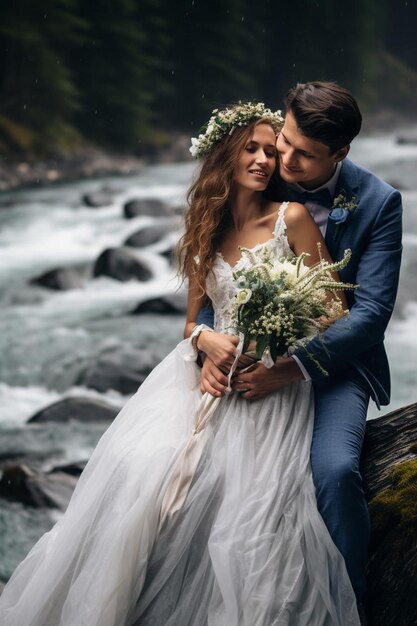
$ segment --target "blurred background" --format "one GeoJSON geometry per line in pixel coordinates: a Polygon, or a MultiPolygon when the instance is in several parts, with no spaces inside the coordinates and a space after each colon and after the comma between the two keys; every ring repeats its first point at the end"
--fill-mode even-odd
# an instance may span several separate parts
{"type": "Polygon", "coordinates": [[[196,132],[212,108],[240,99],[260,99],[279,109],[288,87],[299,81],[317,79],[334,79],[352,89],[367,112],[393,109],[399,112],[414,113],[417,82],[417,41],[414,35],[417,22],[416,2],[401,0],[256,0],[93,0],[2,0],[0,11],[0,110],[1,150],[3,154],[47,153],[76,147],[84,140],[120,150],[144,153],[169,141],[171,131],[196,132]]]}
{"type": "MultiPolygon", "coordinates": [[[[178,281],[172,252],[180,234],[186,194],[197,166],[188,153],[189,139],[207,119],[212,109],[237,100],[260,99],[273,108],[282,108],[286,90],[300,80],[333,79],[352,89],[364,112],[364,130],[352,144],[351,157],[401,190],[404,203],[404,254],[398,302],[385,339],[392,369],[392,402],[382,413],[415,402],[417,382],[417,47],[417,3],[403,0],[280,0],[213,0],[83,0],[2,0],[0,11],[0,343],[0,580],[6,580],[36,539],[61,515],[79,474],[103,430],[149,372],[183,336],[185,291],[178,281]]],[[[372,406],[369,419],[380,414],[372,406]]]]}

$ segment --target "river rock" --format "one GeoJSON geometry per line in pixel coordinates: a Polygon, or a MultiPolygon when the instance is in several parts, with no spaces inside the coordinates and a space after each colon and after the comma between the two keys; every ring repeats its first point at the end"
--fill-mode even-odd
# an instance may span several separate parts
{"type": "Polygon", "coordinates": [[[172,227],[167,224],[155,224],[143,228],[130,235],[126,240],[124,245],[134,247],[144,247],[156,243],[169,233],[172,227]]]}
{"type": "Polygon", "coordinates": [[[187,297],[185,292],[162,297],[150,299],[140,303],[132,312],[132,314],[154,313],[161,314],[184,314],[187,310],[187,297]]]}
{"type": "Polygon", "coordinates": [[[367,607],[370,626],[409,626],[417,624],[417,425],[417,403],[368,422],[363,456],[364,462],[364,475],[366,483],[371,517],[371,534],[370,557],[368,573],[368,588],[367,607]]]}
{"type": "Polygon", "coordinates": [[[93,272],[94,276],[106,275],[120,281],[126,281],[134,279],[141,281],[148,281],[152,276],[152,272],[147,264],[138,257],[132,249],[123,247],[107,249],[101,253],[96,261],[93,272]]]}
{"type": "Polygon", "coordinates": [[[35,472],[27,466],[23,465],[12,465],[4,470],[0,482],[0,497],[12,501],[17,501],[25,505],[38,508],[43,507],[47,507],[65,509],[70,499],[76,484],[77,478],[66,473],[61,472],[57,472],[53,474],[44,474],[35,472]]]}
{"type": "Polygon", "coordinates": [[[37,277],[30,280],[31,284],[39,285],[54,290],[68,290],[82,287],[82,281],[79,275],[75,270],[68,268],[58,268],[49,271],[37,277]]]}
{"type": "Polygon", "coordinates": [[[165,203],[158,199],[149,198],[145,199],[133,199],[127,202],[124,206],[124,214],[126,218],[132,218],[145,215],[147,216],[160,217],[172,215],[172,209],[165,203]]]}
{"type": "Polygon", "coordinates": [[[86,459],[85,461],[80,461],[62,465],[56,466],[51,470],[50,474],[57,473],[63,473],[68,474],[72,476],[78,477],[82,473],[87,463],[86,459]]]}
{"type": "Polygon", "coordinates": [[[102,354],[97,361],[86,370],[79,383],[96,390],[102,392],[112,389],[117,391],[124,395],[133,394],[142,383],[150,372],[158,363],[161,358],[149,350],[126,346],[118,349],[114,351],[102,354]]]}
{"type": "Polygon", "coordinates": [[[417,145],[417,131],[413,129],[413,130],[409,129],[407,133],[407,134],[402,133],[398,135],[397,134],[396,141],[398,145],[413,145],[411,146],[417,145]]]}
{"type": "Polygon", "coordinates": [[[45,446],[41,449],[35,450],[33,449],[29,450],[24,448],[12,447],[5,452],[4,451],[0,453],[0,470],[2,471],[6,468],[12,465],[27,465],[34,471],[42,471],[45,466],[50,464],[51,457],[62,454],[62,450],[57,447],[53,448],[45,446]]]}
{"type": "Polygon", "coordinates": [[[109,191],[101,190],[87,193],[82,196],[82,200],[85,206],[92,208],[98,208],[110,205],[113,200],[112,195],[109,191]]]}
{"type": "Polygon", "coordinates": [[[178,266],[176,251],[176,247],[171,248],[160,253],[164,258],[166,258],[170,266],[174,268],[178,266]]]}
{"type": "Polygon", "coordinates": [[[66,422],[70,420],[76,420],[84,422],[109,421],[113,420],[118,412],[113,406],[100,399],[84,397],[69,397],[58,401],[35,413],[28,421],[28,423],[38,422],[66,422]]]}

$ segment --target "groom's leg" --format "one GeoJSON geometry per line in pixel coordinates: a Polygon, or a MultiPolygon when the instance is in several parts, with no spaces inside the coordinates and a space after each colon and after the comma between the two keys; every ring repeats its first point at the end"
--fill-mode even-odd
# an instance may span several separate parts
{"type": "Polygon", "coordinates": [[[365,571],[368,555],[369,529],[369,515],[360,472],[360,458],[365,431],[366,414],[369,401],[369,393],[355,380],[344,379],[327,386],[315,389],[315,418],[311,454],[312,471],[316,489],[318,507],[332,538],[345,560],[348,572],[357,597],[361,598],[365,591],[365,571]]]}

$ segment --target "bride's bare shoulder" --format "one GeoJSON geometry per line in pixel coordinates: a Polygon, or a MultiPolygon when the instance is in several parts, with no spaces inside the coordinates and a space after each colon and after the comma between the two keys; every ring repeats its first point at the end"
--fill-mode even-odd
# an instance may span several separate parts
{"type": "Polygon", "coordinates": [[[284,217],[287,228],[293,229],[294,228],[298,228],[311,223],[312,219],[309,212],[303,204],[296,202],[270,202],[267,206],[265,219],[273,226],[274,226],[278,218],[281,207],[285,204],[285,210],[284,217]]]}
{"type": "Polygon", "coordinates": [[[297,227],[303,224],[310,223],[312,220],[311,216],[309,212],[304,205],[298,202],[289,202],[286,208],[285,213],[285,220],[287,227],[297,227]]]}

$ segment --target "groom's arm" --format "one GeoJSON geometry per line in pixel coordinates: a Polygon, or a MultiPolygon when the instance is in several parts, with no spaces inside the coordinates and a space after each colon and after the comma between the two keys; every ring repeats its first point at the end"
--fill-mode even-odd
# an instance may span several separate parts
{"type": "Polygon", "coordinates": [[[202,308],[200,310],[197,317],[197,325],[204,324],[212,328],[214,327],[214,312],[211,303],[208,303],[202,308]]]}
{"type": "Polygon", "coordinates": [[[327,329],[323,336],[314,338],[306,347],[308,352],[299,348],[295,353],[313,380],[317,382],[323,379],[323,374],[309,355],[313,356],[330,375],[344,362],[348,362],[383,340],[385,331],[393,310],[398,286],[402,247],[401,243],[402,227],[401,219],[402,215],[401,196],[395,190],[385,200],[380,209],[371,232],[368,243],[360,258],[355,282],[360,286],[354,291],[354,303],[348,316],[340,319],[327,329]]]}

